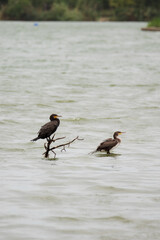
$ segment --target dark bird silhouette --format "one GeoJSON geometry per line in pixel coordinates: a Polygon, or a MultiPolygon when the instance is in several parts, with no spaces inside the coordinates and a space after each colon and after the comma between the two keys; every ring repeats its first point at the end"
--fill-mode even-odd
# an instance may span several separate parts
{"type": "Polygon", "coordinates": [[[118,138],[118,134],[119,135],[123,133],[125,132],[116,131],[115,133],[114,131],[113,138],[114,139],[110,138],[107,139],[101,143],[100,144],[97,148],[93,153],[99,151],[106,151],[108,155],[109,153],[110,155],[110,150],[121,142],[122,141],[118,138]]]}
{"type": "Polygon", "coordinates": [[[60,123],[60,120],[57,118],[62,116],[58,116],[57,114],[52,114],[50,117],[50,122],[47,123],[41,127],[38,133],[38,137],[35,138],[30,141],[37,141],[38,139],[42,139],[49,138],[57,129],[60,123]]]}

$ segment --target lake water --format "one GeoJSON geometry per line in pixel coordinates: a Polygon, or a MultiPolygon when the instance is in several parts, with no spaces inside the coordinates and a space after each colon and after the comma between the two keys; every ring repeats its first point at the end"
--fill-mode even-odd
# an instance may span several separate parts
{"type": "Polygon", "coordinates": [[[0,21],[0,134],[0,148],[1,152],[0,167],[1,186],[0,191],[0,239],[11,240],[122,240],[158,240],[160,235],[160,123],[160,32],[147,32],[141,31],[141,27],[145,27],[147,23],[92,22],[74,23],[64,22],[40,22],[37,27],[31,22],[6,22],[0,21]],[[67,142],[79,135],[84,141],[75,141],[71,146],[66,148],[66,152],[56,149],[56,160],[50,154],[50,159],[46,159],[42,156],[44,140],[33,142],[29,141],[37,136],[37,132],[42,125],[49,121],[49,117],[53,112],[62,116],[61,123],[56,133],[56,137],[66,136],[66,139],[57,141],[55,145],[67,142]],[[127,132],[121,138],[121,143],[109,157],[104,153],[88,154],[94,151],[100,142],[107,138],[112,137],[113,132],[118,130],[127,132]]]}

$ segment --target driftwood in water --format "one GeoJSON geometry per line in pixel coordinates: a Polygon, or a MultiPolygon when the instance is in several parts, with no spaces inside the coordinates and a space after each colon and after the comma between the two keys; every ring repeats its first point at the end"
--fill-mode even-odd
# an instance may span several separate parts
{"type": "Polygon", "coordinates": [[[148,27],[144,28],[141,28],[141,30],[146,31],[160,31],[160,27],[148,27]]]}
{"type": "Polygon", "coordinates": [[[84,139],[80,139],[79,136],[78,136],[72,140],[66,143],[62,144],[52,147],[51,148],[51,143],[52,143],[58,140],[64,139],[65,137],[58,138],[54,139],[55,135],[54,134],[52,138],[48,137],[50,138],[46,138],[47,142],[47,143],[44,144],[44,147],[46,151],[42,154],[46,157],[44,158],[48,158],[49,156],[49,154],[50,150],[53,154],[54,152],[54,159],[56,156],[56,154],[54,150],[57,148],[62,148],[61,151],[66,151],[65,147],[68,146],[70,146],[70,144],[77,140],[82,140],[84,139]]]}

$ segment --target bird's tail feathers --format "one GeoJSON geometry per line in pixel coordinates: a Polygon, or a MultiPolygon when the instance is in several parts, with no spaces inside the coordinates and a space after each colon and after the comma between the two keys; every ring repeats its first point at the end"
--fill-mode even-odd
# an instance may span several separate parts
{"type": "Polygon", "coordinates": [[[93,153],[97,152],[97,149],[93,151],[88,154],[95,154],[93,153]]]}
{"type": "Polygon", "coordinates": [[[35,138],[30,141],[36,141],[40,138],[38,137],[35,138]]]}

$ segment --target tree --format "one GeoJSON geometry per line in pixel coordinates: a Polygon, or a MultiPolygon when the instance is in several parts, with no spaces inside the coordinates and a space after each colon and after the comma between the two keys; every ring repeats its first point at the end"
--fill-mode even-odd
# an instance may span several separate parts
{"type": "Polygon", "coordinates": [[[50,10],[52,6],[55,1],[56,0],[31,0],[33,7],[38,8],[44,10],[50,10]]]}
{"type": "Polygon", "coordinates": [[[6,19],[15,20],[29,20],[33,19],[34,16],[33,7],[30,1],[31,0],[9,0],[8,4],[4,10],[3,14],[6,19]]]}
{"type": "Polygon", "coordinates": [[[4,5],[8,4],[8,0],[0,0],[0,5],[4,5]]]}

